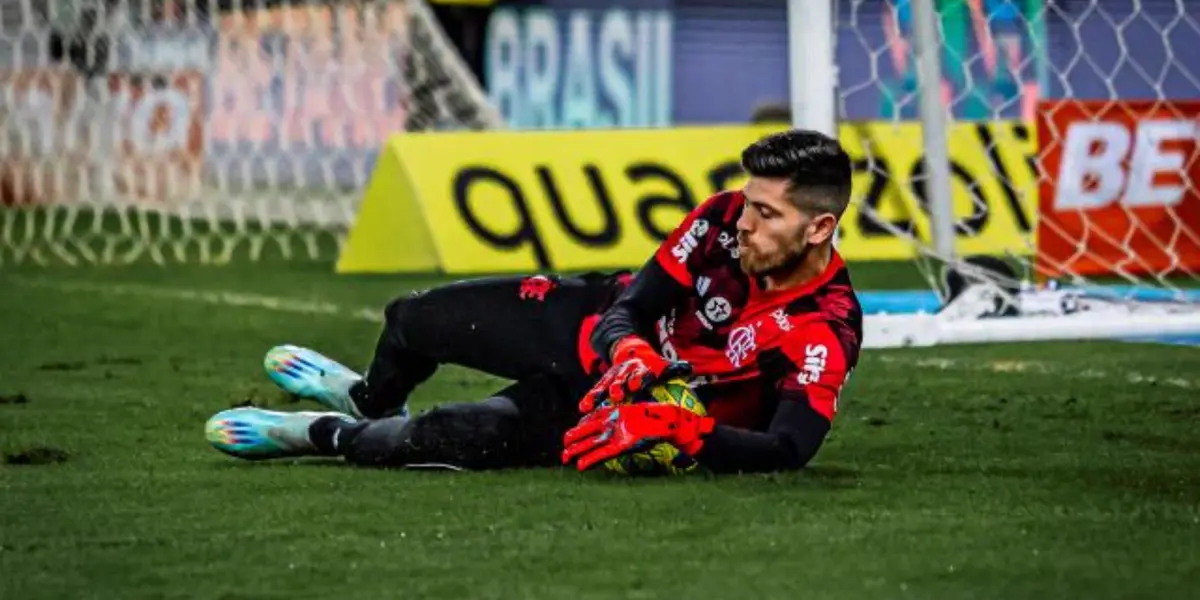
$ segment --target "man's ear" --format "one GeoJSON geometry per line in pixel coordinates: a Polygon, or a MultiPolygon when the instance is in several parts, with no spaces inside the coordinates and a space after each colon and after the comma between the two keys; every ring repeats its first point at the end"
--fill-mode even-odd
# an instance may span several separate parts
{"type": "Polygon", "coordinates": [[[809,234],[808,239],[810,244],[819,245],[832,238],[835,232],[837,224],[837,219],[832,213],[822,213],[813,218],[809,225],[809,234]]]}

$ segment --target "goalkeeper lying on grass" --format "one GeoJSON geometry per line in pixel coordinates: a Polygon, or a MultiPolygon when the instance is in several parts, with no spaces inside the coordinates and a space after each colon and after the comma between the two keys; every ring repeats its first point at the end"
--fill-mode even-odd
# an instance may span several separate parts
{"type": "Polygon", "coordinates": [[[274,347],[265,358],[269,375],[285,392],[316,401],[332,412],[276,412],[246,407],[223,411],[208,421],[207,437],[216,448],[239,458],[256,459],[309,455],[341,456],[356,465],[397,466],[439,465],[470,470],[574,463],[581,471],[654,442],[668,442],[714,473],[800,469],[815,455],[830,427],[841,388],[859,358],[862,315],[846,267],[831,243],[836,225],[847,205],[851,184],[850,159],[835,140],[814,132],[792,131],[769,136],[745,148],[741,160],[750,178],[742,190],[716,194],[690,213],[635,276],[628,273],[474,279],[398,298],[385,308],[385,325],[365,376],[311,350],[292,346],[274,347]],[[511,379],[516,382],[483,401],[444,405],[411,417],[405,405],[411,392],[447,362],[511,379]],[[686,375],[708,414],[702,417],[671,403],[626,403],[657,381],[686,375]]]}

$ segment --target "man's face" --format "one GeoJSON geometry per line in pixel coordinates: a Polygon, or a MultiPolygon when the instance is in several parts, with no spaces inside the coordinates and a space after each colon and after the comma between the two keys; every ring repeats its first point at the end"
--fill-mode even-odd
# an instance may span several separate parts
{"type": "Polygon", "coordinates": [[[791,201],[789,185],[786,179],[751,177],[743,190],[746,200],[745,208],[737,223],[741,270],[752,276],[764,276],[791,270],[802,261],[810,245],[823,242],[826,222],[832,219],[833,215],[821,215],[815,219],[805,214],[791,201]]]}

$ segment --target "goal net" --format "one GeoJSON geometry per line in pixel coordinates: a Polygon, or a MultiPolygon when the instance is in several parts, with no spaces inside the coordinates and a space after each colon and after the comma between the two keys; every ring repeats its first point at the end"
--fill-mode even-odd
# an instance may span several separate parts
{"type": "Polygon", "coordinates": [[[871,69],[842,69],[838,77],[836,100],[842,139],[858,163],[855,200],[846,218],[854,221],[839,241],[879,260],[913,259],[934,292],[901,302],[894,316],[882,315],[870,322],[877,345],[1183,335],[1200,336],[1200,164],[1197,145],[1200,128],[1200,12],[1190,0],[838,0],[834,4],[836,64],[871,64],[871,69]],[[936,85],[923,86],[920,57],[931,56],[941,75],[936,85]],[[922,111],[922,92],[931,91],[931,104],[922,111]],[[950,214],[939,237],[938,214],[950,214]],[[945,156],[941,172],[929,157],[945,156]]]}
{"type": "Polygon", "coordinates": [[[352,219],[375,157],[390,135],[405,130],[498,128],[502,123],[423,0],[359,0],[354,2],[251,0],[0,0],[0,265],[19,263],[117,264],[137,261],[219,263],[233,259],[334,258],[352,219]]]}

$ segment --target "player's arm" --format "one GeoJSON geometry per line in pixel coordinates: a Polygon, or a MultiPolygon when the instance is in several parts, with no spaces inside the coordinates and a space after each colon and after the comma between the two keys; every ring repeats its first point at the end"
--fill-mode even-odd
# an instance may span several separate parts
{"type": "Polygon", "coordinates": [[[713,472],[767,472],[801,469],[815,456],[831,426],[831,420],[814,410],[804,398],[788,398],[781,401],[768,431],[760,432],[716,424],[711,433],[704,437],[700,452],[695,457],[698,462],[713,472]]]}
{"type": "Polygon", "coordinates": [[[716,214],[729,201],[723,194],[709,199],[691,212],[658,248],[654,255],[634,277],[631,283],[601,318],[590,339],[593,348],[599,356],[612,359],[618,342],[633,337],[653,339],[655,322],[669,311],[683,295],[688,293],[693,283],[694,274],[702,264],[702,252],[703,238],[716,214]]]}
{"type": "Polygon", "coordinates": [[[615,346],[624,339],[633,337],[653,339],[655,322],[669,310],[687,290],[661,266],[656,256],[649,261],[634,277],[629,285],[602,316],[590,339],[593,348],[601,358],[612,359],[615,346]]]}
{"type": "Polygon", "coordinates": [[[754,431],[717,424],[703,437],[699,452],[695,456],[698,462],[714,472],[762,472],[801,469],[815,456],[831,426],[839,395],[847,376],[847,364],[842,347],[828,325],[822,322],[793,333],[794,342],[782,348],[782,371],[765,392],[774,396],[768,400],[777,401],[777,408],[766,432],[754,431]]]}
{"type": "Polygon", "coordinates": [[[771,377],[771,401],[777,401],[776,412],[766,432],[759,432],[716,424],[713,417],[699,415],[673,404],[649,402],[606,406],[590,414],[564,436],[563,464],[575,461],[579,470],[585,470],[630,450],[649,440],[666,441],[697,459],[699,463],[714,472],[767,472],[799,469],[807,464],[817,452],[830,428],[838,397],[847,374],[847,363],[839,342],[826,324],[798,331],[792,348],[783,348],[783,376],[771,377]]]}
{"type": "Polygon", "coordinates": [[[649,340],[655,339],[654,324],[672,308],[692,288],[694,276],[703,266],[706,237],[718,228],[712,225],[720,212],[729,209],[730,195],[719,193],[691,212],[680,225],[665,240],[648,263],[634,278],[630,285],[600,319],[589,341],[597,355],[606,358],[611,366],[579,403],[580,412],[589,413],[603,401],[621,402],[627,396],[665,378],[688,375],[692,368],[687,363],[663,357],[649,340]]]}

